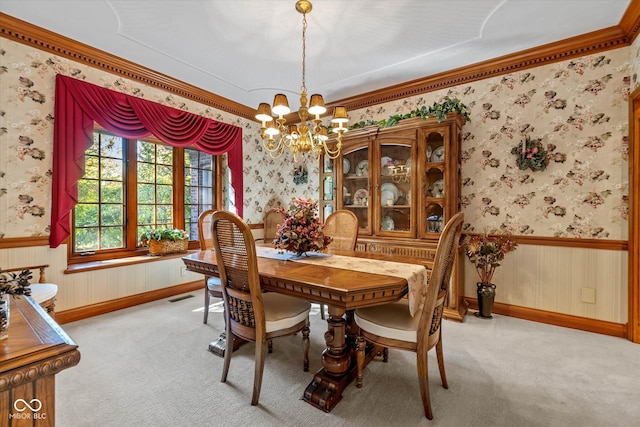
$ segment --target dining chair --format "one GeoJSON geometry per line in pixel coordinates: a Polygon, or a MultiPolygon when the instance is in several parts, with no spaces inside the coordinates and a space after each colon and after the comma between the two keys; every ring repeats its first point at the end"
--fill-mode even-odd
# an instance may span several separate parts
{"type": "MultiPolygon", "coordinates": [[[[198,222],[198,231],[200,246],[201,250],[213,249],[212,231],[211,229],[212,221],[212,216],[215,210],[205,210],[199,215],[198,222]]],[[[211,297],[218,298],[222,298],[222,289],[220,279],[214,276],[205,276],[205,290],[203,323],[207,325],[211,297]]]]}
{"type": "MultiPolygon", "coordinates": [[[[225,211],[218,211],[213,214],[212,221],[213,244],[222,287],[222,291],[225,305],[227,348],[231,347],[236,338],[255,342],[255,360],[252,405],[258,404],[264,368],[264,364],[268,341],[274,338],[302,332],[303,354],[303,370],[309,371],[309,315],[311,304],[305,300],[273,292],[263,293],[261,289],[254,238],[247,224],[238,215],[225,211]]],[[[233,351],[225,351],[221,381],[226,382],[233,351]]]]}
{"type": "Polygon", "coordinates": [[[283,212],[276,209],[271,209],[265,213],[263,217],[264,232],[263,241],[266,243],[272,243],[276,236],[277,230],[279,225],[283,224],[285,219],[285,215],[283,212]]]}
{"type": "Polygon", "coordinates": [[[435,346],[438,365],[443,387],[448,389],[443,356],[441,323],[444,306],[450,284],[451,273],[458,250],[464,217],[464,213],[458,213],[449,220],[440,236],[437,247],[434,262],[421,312],[411,317],[407,300],[377,306],[355,309],[354,320],[360,329],[357,341],[357,368],[356,387],[362,387],[362,372],[364,367],[365,349],[366,342],[383,347],[386,356],[389,347],[417,352],[417,373],[425,415],[429,420],[433,419],[428,382],[428,351],[435,346]]]}
{"type": "MultiPolygon", "coordinates": [[[[327,249],[348,250],[353,251],[356,247],[359,225],[357,216],[352,211],[346,210],[337,210],[328,216],[325,221],[323,229],[323,233],[327,236],[332,237],[332,242],[327,249]]],[[[325,305],[320,303],[320,310],[321,318],[325,320],[325,305]]]]}

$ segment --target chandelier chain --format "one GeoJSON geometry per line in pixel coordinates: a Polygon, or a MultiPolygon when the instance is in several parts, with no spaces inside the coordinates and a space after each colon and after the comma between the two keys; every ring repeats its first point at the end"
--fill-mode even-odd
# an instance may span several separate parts
{"type": "Polygon", "coordinates": [[[308,152],[316,162],[323,153],[327,158],[334,159],[340,156],[342,143],[342,136],[348,130],[347,125],[349,119],[346,108],[342,106],[334,107],[331,130],[336,136],[335,143],[327,144],[328,136],[328,129],[322,122],[322,116],[327,110],[321,94],[313,94],[308,98],[306,83],[306,32],[308,25],[306,15],[313,9],[310,0],[296,0],[296,10],[303,15],[302,24],[302,81],[300,97],[300,106],[298,111],[299,123],[287,123],[285,116],[291,112],[286,96],[281,93],[275,95],[272,109],[267,103],[260,103],[255,118],[261,122],[261,132],[262,146],[274,160],[283,155],[287,147],[297,162],[298,153],[304,157],[308,152]]]}
{"type": "Polygon", "coordinates": [[[307,27],[306,12],[303,16],[302,42],[302,85],[301,89],[303,92],[307,92],[306,85],[306,77],[305,79],[306,73],[306,31],[307,27]]]}

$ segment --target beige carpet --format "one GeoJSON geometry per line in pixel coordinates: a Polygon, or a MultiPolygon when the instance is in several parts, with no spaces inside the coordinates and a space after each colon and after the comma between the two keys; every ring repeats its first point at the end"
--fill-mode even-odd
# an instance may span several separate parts
{"type": "Polygon", "coordinates": [[[259,407],[250,406],[253,378],[253,344],[246,345],[233,355],[227,384],[219,382],[223,360],[207,351],[207,346],[223,329],[219,303],[212,306],[208,326],[202,323],[202,294],[198,292],[191,297],[174,302],[163,300],[64,325],[63,329],[78,343],[81,354],[80,364],[58,374],[56,385],[56,425],[60,427],[121,426],[469,426],[477,427],[550,426],[568,427],[640,426],[640,346],[627,340],[545,325],[497,315],[489,321],[469,315],[462,324],[446,321],[443,328],[445,361],[450,388],[446,390],[441,387],[434,353],[430,354],[430,382],[434,421],[424,419],[415,372],[415,354],[391,350],[389,364],[374,359],[366,368],[363,389],[357,389],[351,384],[332,413],[324,413],[299,399],[314,372],[319,369],[326,325],[316,310],[311,317],[311,372],[302,372],[301,336],[282,338],[274,341],[275,352],[267,356],[259,407]]]}

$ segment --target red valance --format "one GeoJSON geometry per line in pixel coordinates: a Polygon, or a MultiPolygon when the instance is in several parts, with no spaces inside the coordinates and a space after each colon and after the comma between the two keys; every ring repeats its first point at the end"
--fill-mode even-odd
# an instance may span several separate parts
{"type": "Polygon", "coordinates": [[[127,95],[59,74],[56,78],[52,192],[50,247],[55,248],[70,235],[70,214],[77,203],[78,193],[77,183],[84,175],[84,153],[93,143],[94,121],[107,130],[125,138],[139,139],[151,135],[172,146],[193,146],[202,151],[216,155],[227,153],[237,212],[242,217],[243,211],[242,128],[220,122],[143,99],[127,95]]]}

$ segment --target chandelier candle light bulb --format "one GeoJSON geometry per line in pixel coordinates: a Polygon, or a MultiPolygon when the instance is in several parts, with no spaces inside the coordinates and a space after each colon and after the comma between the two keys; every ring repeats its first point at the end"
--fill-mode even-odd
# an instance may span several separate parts
{"type": "Polygon", "coordinates": [[[298,152],[303,155],[310,152],[315,162],[319,159],[320,154],[324,153],[328,158],[335,159],[340,155],[343,134],[348,130],[346,125],[349,119],[346,108],[342,106],[335,107],[331,123],[337,125],[331,130],[338,135],[334,149],[327,144],[328,136],[327,128],[322,123],[321,115],[328,112],[321,94],[312,94],[309,105],[307,108],[306,67],[306,33],[307,25],[306,14],[312,11],[312,3],[306,0],[298,0],[295,6],[296,10],[303,15],[302,52],[302,84],[300,98],[300,106],[298,113],[300,124],[290,124],[285,127],[286,121],[285,116],[291,112],[286,95],[280,93],[275,95],[272,108],[266,103],[260,103],[257,110],[256,119],[261,122],[261,131],[262,145],[274,159],[279,158],[288,147],[296,162],[298,152]],[[309,115],[314,116],[309,124],[309,115]],[[281,136],[276,140],[277,135],[281,136]]]}

